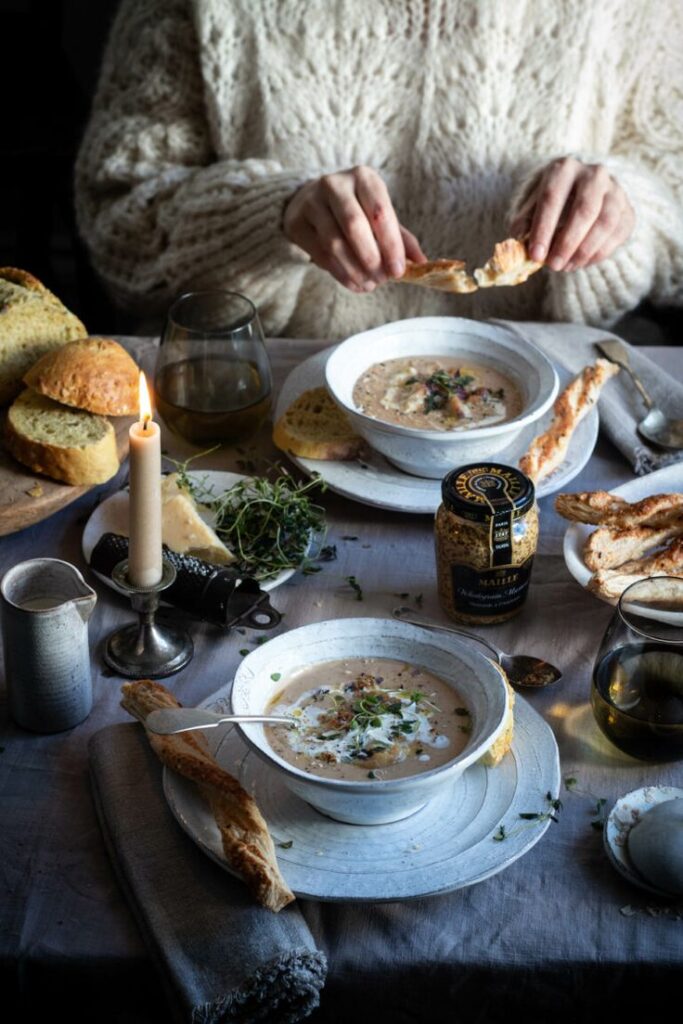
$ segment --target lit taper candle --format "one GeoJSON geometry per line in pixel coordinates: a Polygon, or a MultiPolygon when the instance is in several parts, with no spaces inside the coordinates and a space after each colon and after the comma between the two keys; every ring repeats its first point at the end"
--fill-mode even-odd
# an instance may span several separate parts
{"type": "Polygon", "coordinates": [[[152,419],[151,404],[144,374],[140,372],[140,420],[130,427],[129,523],[129,557],[128,576],[132,585],[142,588],[154,587],[162,579],[161,471],[160,428],[152,419]]]}

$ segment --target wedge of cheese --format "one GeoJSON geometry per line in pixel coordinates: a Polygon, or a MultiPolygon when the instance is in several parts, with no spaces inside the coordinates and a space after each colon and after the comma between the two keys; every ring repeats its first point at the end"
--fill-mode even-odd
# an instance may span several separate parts
{"type": "Polygon", "coordinates": [[[210,525],[201,517],[196,503],[190,493],[179,485],[178,474],[170,474],[162,480],[162,541],[174,552],[193,555],[210,563],[221,565],[229,564],[236,561],[234,554],[224,545],[210,525]]]}

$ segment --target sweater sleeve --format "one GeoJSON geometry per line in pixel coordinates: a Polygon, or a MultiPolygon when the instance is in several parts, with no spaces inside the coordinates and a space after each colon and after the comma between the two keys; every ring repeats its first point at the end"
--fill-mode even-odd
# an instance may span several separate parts
{"type": "MultiPolygon", "coordinates": [[[[683,123],[679,115],[683,101],[683,53],[678,44],[683,42],[683,16],[678,4],[669,6],[673,21],[654,43],[645,69],[638,75],[624,102],[611,149],[607,154],[572,153],[586,163],[603,163],[625,191],[634,210],[636,219],[633,234],[609,258],[594,266],[568,273],[549,273],[544,313],[555,320],[583,322],[599,326],[609,326],[647,297],[656,303],[683,304],[683,164],[679,156],[683,151],[683,123]]],[[[511,203],[510,221],[540,172],[557,154],[537,164],[524,176],[511,203]]]]}
{"type": "MultiPolygon", "coordinates": [[[[301,168],[285,168],[275,160],[231,158],[229,148],[239,146],[241,125],[228,123],[225,156],[216,156],[207,104],[207,92],[200,65],[195,27],[186,0],[124,0],[113,24],[90,120],[76,162],[75,191],[78,223],[94,265],[117,302],[142,313],[162,310],[182,289],[221,286],[245,293],[256,303],[269,333],[281,333],[291,315],[309,259],[285,238],[281,226],[284,204],[312,174],[301,168]]],[[[226,82],[238,82],[238,74],[223,66],[215,72],[226,82]]],[[[230,104],[231,97],[222,93],[222,104],[230,104]]]]}

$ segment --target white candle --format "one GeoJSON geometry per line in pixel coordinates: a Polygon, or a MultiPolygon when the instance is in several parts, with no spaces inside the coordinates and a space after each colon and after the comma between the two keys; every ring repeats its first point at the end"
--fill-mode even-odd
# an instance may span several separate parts
{"type": "Polygon", "coordinates": [[[130,473],[129,478],[129,553],[128,576],[132,585],[144,588],[155,586],[162,577],[161,471],[160,428],[151,418],[151,405],[144,374],[140,373],[140,420],[130,427],[129,436],[130,443],[129,456],[130,473]]]}

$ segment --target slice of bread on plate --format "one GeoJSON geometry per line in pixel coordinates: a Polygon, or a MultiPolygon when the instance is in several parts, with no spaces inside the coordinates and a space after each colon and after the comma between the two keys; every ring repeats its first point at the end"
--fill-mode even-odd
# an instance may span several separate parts
{"type": "Polygon", "coordinates": [[[273,442],[281,450],[302,458],[338,461],[348,461],[356,458],[365,450],[364,440],[354,432],[346,416],[336,405],[324,386],[304,391],[287,409],[274,426],[273,442]]]}
{"type": "Polygon", "coordinates": [[[70,341],[88,335],[84,325],[39,281],[26,271],[11,267],[0,268],[0,405],[8,404],[22,389],[22,377],[40,357],[70,341]]]}
{"type": "Polygon", "coordinates": [[[100,415],[129,416],[137,414],[139,403],[138,389],[139,381],[139,368],[127,351],[114,340],[98,337],[89,337],[71,342],[43,356],[24,376],[24,383],[39,393],[66,405],[85,410],[100,415]]]}
{"type": "Polygon", "coordinates": [[[5,435],[6,449],[19,461],[33,470],[72,485],[90,485],[102,483],[114,476],[119,467],[115,434],[112,425],[107,419],[64,406],[27,388],[14,402],[8,411],[5,435]]]}

